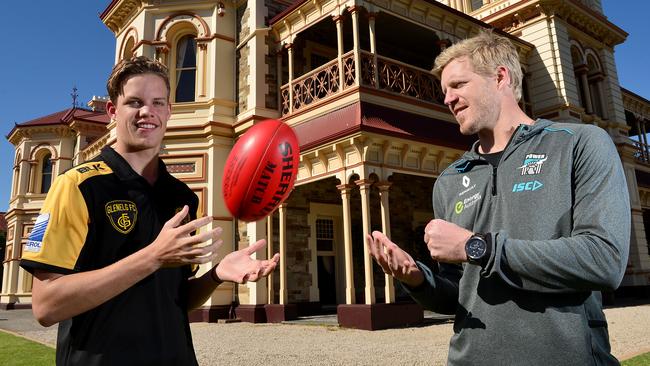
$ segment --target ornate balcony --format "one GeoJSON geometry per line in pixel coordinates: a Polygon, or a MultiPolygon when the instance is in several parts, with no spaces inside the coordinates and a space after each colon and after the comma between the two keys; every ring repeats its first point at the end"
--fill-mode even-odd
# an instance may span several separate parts
{"type": "MultiPolygon", "coordinates": [[[[443,104],[444,98],[439,82],[429,71],[385,57],[377,56],[375,65],[374,56],[371,52],[361,51],[360,55],[361,71],[361,86],[376,89],[390,94],[408,97],[418,101],[441,105],[443,104]]],[[[341,64],[343,68],[343,88],[340,88],[341,78],[338,59],[335,59],[292,81],[291,85],[286,84],[281,87],[281,112],[283,116],[304,110],[319,101],[324,100],[336,95],[357,84],[356,76],[354,52],[350,51],[342,56],[341,64]]]]}
{"type": "Polygon", "coordinates": [[[630,139],[635,149],[634,156],[637,161],[646,164],[650,164],[650,147],[649,145],[635,139],[630,139]]]}

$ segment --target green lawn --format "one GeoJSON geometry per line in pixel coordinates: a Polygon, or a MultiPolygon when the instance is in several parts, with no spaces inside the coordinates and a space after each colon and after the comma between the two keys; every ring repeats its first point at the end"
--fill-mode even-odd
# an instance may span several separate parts
{"type": "Polygon", "coordinates": [[[622,366],[645,366],[650,365],[650,352],[647,353],[643,354],[642,354],[633,358],[626,360],[622,362],[622,366]]]}
{"type": "MultiPolygon", "coordinates": [[[[47,346],[19,337],[0,331],[0,365],[5,366],[43,366],[55,364],[55,349],[47,346]]],[[[622,366],[645,366],[650,365],[650,352],[649,352],[624,361],[622,362],[622,366]]]]}
{"type": "Polygon", "coordinates": [[[35,342],[30,341],[24,338],[15,336],[6,332],[0,331],[0,365],[7,366],[42,366],[55,364],[55,349],[35,342]]]}

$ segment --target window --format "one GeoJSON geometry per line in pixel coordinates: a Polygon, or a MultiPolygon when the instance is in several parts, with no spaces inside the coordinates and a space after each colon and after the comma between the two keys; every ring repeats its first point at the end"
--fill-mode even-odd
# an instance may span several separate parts
{"type": "Polygon", "coordinates": [[[47,193],[51,185],[52,179],[52,169],[51,154],[47,153],[43,158],[41,166],[41,193],[47,193]]]}
{"type": "Polygon", "coordinates": [[[334,236],[333,219],[316,219],[316,227],[317,251],[334,251],[334,236]]]}
{"type": "Polygon", "coordinates": [[[190,102],[195,100],[196,70],[196,40],[194,35],[187,35],[180,38],[177,44],[175,69],[176,71],[176,79],[175,102],[190,102]]]}
{"type": "Polygon", "coordinates": [[[532,104],[531,101],[528,83],[528,77],[526,71],[522,70],[522,93],[521,98],[519,102],[520,106],[528,116],[532,118],[533,114],[532,104]]]}
{"type": "Polygon", "coordinates": [[[124,47],[123,52],[123,59],[131,59],[133,56],[133,48],[135,44],[134,39],[133,37],[130,37],[127,41],[124,47]]]}
{"type": "Polygon", "coordinates": [[[19,181],[20,169],[21,157],[19,152],[16,157],[15,163],[14,166],[14,172],[12,182],[11,193],[11,197],[14,197],[19,191],[18,183],[19,181]]]}
{"type": "Polygon", "coordinates": [[[487,0],[471,0],[471,11],[473,11],[477,10],[482,7],[486,2],[487,4],[487,0]]]}
{"type": "Polygon", "coordinates": [[[646,236],[646,242],[648,249],[648,253],[650,253],[650,210],[648,209],[643,209],[643,220],[644,228],[646,236]]]}

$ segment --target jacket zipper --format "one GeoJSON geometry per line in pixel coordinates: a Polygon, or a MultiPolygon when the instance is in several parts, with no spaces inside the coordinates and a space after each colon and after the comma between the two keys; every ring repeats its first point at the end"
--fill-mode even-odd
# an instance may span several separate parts
{"type": "MultiPolygon", "coordinates": [[[[492,196],[496,196],[497,194],[497,174],[498,164],[497,166],[493,166],[492,177],[492,187],[491,192],[492,196]]],[[[521,125],[519,125],[511,136],[507,144],[499,161],[499,165],[501,164],[501,160],[503,160],[505,155],[508,151],[507,151],[511,144],[514,138],[518,133],[520,129],[521,125]]]]}

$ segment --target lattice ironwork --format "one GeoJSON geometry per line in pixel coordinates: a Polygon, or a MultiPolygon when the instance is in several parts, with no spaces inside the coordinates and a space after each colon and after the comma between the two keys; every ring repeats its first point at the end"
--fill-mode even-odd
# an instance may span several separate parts
{"type": "MultiPolygon", "coordinates": [[[[360,55],[361,79],[362,85],[436,104],[444,104],[444,97],[438,80],[428,71],[377,55],[377,63],[375,68],[374,55],[363,50],[360,55]]],[[[356,84],[356,68],[353,50],[343,55],[341,61],[343,69],[339,70],[338,58],[318,68],[283,86],[280,91],[281,95],[281,112],[283,116],[302,109],[318,101],[328,97],[356,84]],[[340,70],[343,74],[343,88],[340,87],[340,70]],[[290,100],[290,87],[294,98],[290,100]]]]}
{"type": "Polygon", "coordinates": [[[363,85],[375,87],[375,73],[376,73],[374,64],[373,60],[373,56],[371,53],[363,52],[361,54],[361,81],[363,85]]]}
{"type": "Polygon", "coordinates": [[[354,55],[353,50],[343,55],[343,59],[344,79],[344,85],[343,89],[354,85],[356,77],[355,70],[355,66],[354,55]]]}
{"type": "MultiPolygon", "coordinates": [[[[304,107],[338,92],[340,88],[339,85],[339,71],[338,60],[335,59],[292,82],[293,99],[291,103],[294,112],[304,107]]],[[[290,104],[289,99],[289,85],[284,85],[281,90],[282,100],[282,115],[286,115],[290,112],[289,108],[290,104]]]]}
{"type": "Polygon", "coordinates": [[[400,63],[397,61],[378,56],[377,65],[379,72],[379,88],[391,92],[416,98],[421,100],[439,104],[444,104],[444,95],[441,90],[438,80],[428,71],[400,63]]]}
{"type": "Polygon", "coordinates": [[[634,156],[637,161],[642,162],[647,164],[650,163],[650,146],[647,145],[642,142],[632,139],[631,140],[632,144],[633,143],[635,149],[634,156]]]}
{"type": "Polygon", "coordinates": [[[289,109],[290,102],[289,100],[290,96],[289,89],[289,85],[287,84],[283,86],[282,87],[280,92],[281,94],[281,114],[284,115],[288,114],[290,111],[290,107],[289,109]]]}

